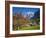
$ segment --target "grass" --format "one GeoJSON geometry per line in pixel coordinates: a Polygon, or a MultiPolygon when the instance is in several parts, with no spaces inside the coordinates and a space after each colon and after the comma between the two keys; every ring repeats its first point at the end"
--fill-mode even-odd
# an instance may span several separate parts
{"type": "MultiPolygon", "coordinates": [[[[20,26],[18,30],[39,30],[40,28],[40,26],[38,25],[36,26],[31,26],[25,27],[27,26],[21,27],[20,26]]],[[[16,27],[15,29],[17,30],[16,27]]]]}
{"type": "Polygon", "coordinates": [[[35,30],[40,29],[40,26],[30,26],[28,27],[23,27],[18,30],[35,30]]]}

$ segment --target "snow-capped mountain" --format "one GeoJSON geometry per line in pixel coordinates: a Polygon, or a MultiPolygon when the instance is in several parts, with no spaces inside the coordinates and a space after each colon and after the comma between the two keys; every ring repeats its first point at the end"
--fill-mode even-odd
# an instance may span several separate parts
{"type": "Polygon", "coordinates": [[[32,18],[34,15],[34,13],[33,12],[29,12],[25,14],[24,13],[24,17],[28,19],[32,18]]]}

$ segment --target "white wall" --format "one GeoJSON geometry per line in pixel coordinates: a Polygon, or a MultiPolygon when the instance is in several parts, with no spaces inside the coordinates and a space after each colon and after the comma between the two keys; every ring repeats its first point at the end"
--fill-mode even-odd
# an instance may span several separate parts
{"type": "MultiPolygon", "coordinates": [[[[4,3],[4,0],[0,0],[0,38],[4,38],[5,35],[5,3],[4,3]]],[[[40,36],[26,36],[26,37],[16,37],[16,38],[45,38],[46,37],[46,35],[40,35],[40,36]]],[[[19,1],[30,1],[31,2],[32,1],[32,2],[45,2],[45,0],[19,0],[19,1]]],[[[18,1],[18,0],[15,0],[18,1]]],[[[46,14],[46,12],[45,13],[46,14]]],[[[45,16],[46,16],[46,15],[45,16]]],[[[46,20],[45,20],[46,21],[46,20]]],[[[46,27],[46,26],[45,27],[46,27]]],[[[45,28],[46,29],[46,28],[45,28]]],[[[15,37],[14,38],[15,38],[15,37]]]]}
{"type": "Polygon", "coordinates": [[[5,7],[4,9],[5,5],[4,0],[2,0],[4,1],[0,0],[0,38],[2,37],[3,38],[5,34],[5,18],[4,20],[5,16],[5,7]]]}

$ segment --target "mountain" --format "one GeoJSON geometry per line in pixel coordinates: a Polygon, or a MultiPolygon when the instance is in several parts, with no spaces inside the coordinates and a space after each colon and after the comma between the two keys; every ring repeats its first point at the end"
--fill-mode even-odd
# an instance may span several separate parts
{"type": "Polygon", "coordinates": [[[39,9],[37,12],[36,11],[33,18],[40,18],[40,11],[39,9]]]}
{"type": "Polygon", "coordinates": [[[40,17],[40,10],[39,10],[35,12],[28,12],[24,14],[22,13],[15,13],[14,16],[16,16],[17,15],[22,17],[23,18],[30,19],[28,20],[33,19],[35,19],[40,17]]]}
{"type": "Polygon", "coordinates": [[[34,13],[33,12],[29,12],[23,15],[25,17],[23,18],[29,19],[33,17],[34,15],[34,13]]]}

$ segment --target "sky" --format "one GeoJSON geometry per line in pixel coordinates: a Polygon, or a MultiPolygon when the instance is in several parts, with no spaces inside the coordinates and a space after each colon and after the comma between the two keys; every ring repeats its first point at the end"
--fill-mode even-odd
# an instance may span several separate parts
{"type": "Polygon", "coordinates": [[[39,8],[31,8],[19,7],[13,7],[12,10],[13,11],[13,15],[15,15],[15,13],[22,13],[24,15],[29,14],[33,14],[41,9],[39,8]]]}

